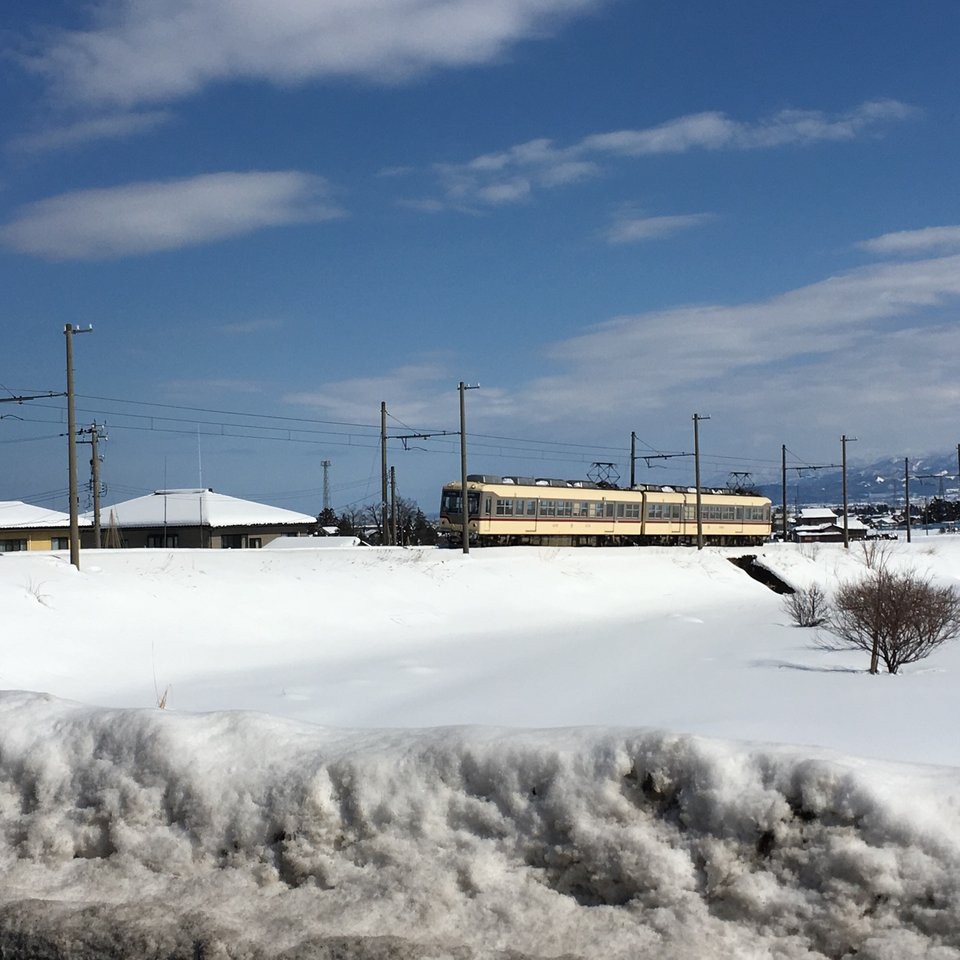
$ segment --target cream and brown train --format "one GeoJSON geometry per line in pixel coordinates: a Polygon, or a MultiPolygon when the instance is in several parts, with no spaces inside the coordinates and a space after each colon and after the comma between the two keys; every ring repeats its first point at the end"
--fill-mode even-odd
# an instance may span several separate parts
{"type": "MultiPolygon", "coordinates": [[[[563,545],[690,544],[698,542],[695,488],[643,485],[628,490],[587,482],[507,476],[467,475],[467,499],[470,543],[482,545],[549,544],[563,545]]],[[[701,489],[701,522],[704,542],[717,545],[742,545],[763,543],[771,534],[771,501],[765,497],[725,490],[701,489]]],[[[443,486],[438,527],[443,538],[456,543],[462,539],[463,505],[460,481],[443,486]]]]}

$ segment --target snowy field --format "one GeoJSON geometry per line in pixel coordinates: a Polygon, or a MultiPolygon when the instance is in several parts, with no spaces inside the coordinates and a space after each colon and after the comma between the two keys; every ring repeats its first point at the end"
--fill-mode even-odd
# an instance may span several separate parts
{"type": "MultiPolygon", "coordinates": [[[[792,627],[777,596],[727,560],[749,552],[791,584],[832,586],[866,572],[860,548],[775,546],[749,549],[530,549],[453,551],[353,548],[318,550],[84,552],[79,574],[59,554],[1,556],[0,759],[0,956],[49,958],[324,958],[772,958],[960,959],[960,641],[895,676],[868,676],[864,653],[820,650],[814,632],[792,627]]],[[[931,536],[891,547],[892,560],[951,583],[960,579],[960,537],[931,536]]]]}

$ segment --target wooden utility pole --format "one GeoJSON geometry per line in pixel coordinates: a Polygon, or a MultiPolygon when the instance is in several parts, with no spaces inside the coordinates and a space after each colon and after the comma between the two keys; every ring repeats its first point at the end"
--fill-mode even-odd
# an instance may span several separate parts
{"type": "Polygon", "coordinates": [[[394,546],[399,543],[397,534],[398,520],[395,467],[390,465],[390,520],[391,542],[394,546]]]}
{"type": "Polygon", "coordinates": [[[909,458],[905,458],[904,463],[904,491],[905,507],[906,529],[906,539],[909,544],[911,541],[911,514],[910,510],[909,473],[909,458]]]}
{"type": "Polygon", "coordinates": [[[388,521],[388,495],[387,491],[388,479],[387,456],[387,409],[385,401],[381,401],[381,532],[381,545],[389,545],[390,539],[388,521]]]}
{"type": "Polygon", "coordinates": [[[710,416],[702,416],[696,413],[693,416],[694,430],[695,482],[696,504],[697,538],[697,550],[702,550],[704,545],[702,517],[701,477],[700,468],[699,437],[699,421],[704,420],[709,420],[710,416]]]}
{"type": "Polygon", "coordinates": [[[848,442],[852,442],[857,440],[857,438],[843,435],[841,439],[842,447],[842,488],[843,510],[843,544],[845,549],[849,549],[848,516],[847,470],[847,461],[846,446],[848,442]]]}
{"type": "Polygon", "coordinates": [[[90,332],[93,327],[79,328],[68,323],[64,327],[66,346],[66,382],[68,425],[68,485],[70,528],[70,561],[79,571],[80,563],[78,484],[76,444],[77,440],[73,367],[73,334],[90,332]]]}
{"type": "Polygon", "coordinates": [[[781,450],[781,473],[782,495],[782,538],[783,542],[787,542],[787,533],[788,529],[787,516],[787,505],[788,501],[787,480],[786,455],[786,446],[782,443],[781,450]]]}

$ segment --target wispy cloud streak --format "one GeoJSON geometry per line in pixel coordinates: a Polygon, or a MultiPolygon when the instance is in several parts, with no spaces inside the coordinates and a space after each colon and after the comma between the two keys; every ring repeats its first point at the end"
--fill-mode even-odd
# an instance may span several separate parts
{"type": "Polygon", "coordinates": [[[869,252],[881,255],[903,255],[941,253],[960,251],[960,225],[921,228],[915,230],[892,232],[862,242],[858,245],[869,252]]]}
{"type": "Polygon", "coordinates": [[[62,126],[49,128],[22,135],[11,141],[10,145],[13,149],[27,153],[36,153],[76,147],[94,141],[110,139],[121,139],[149,132],[171,121],[174,115],[166,109],[140,112],[116,114],[81,120],[62,126]]]}
{"type": "Polygon", "coordinates": [[[742,151],[846,141],[882,130],[883,125],[907,119],[917,111],[896,100],[867,101],[848,113],[832,115],[817,111],[785,110],[755,122],[737,121],[718,111],[686,115],[649,128],[592,134],[567,147],[557,146],[551,139],[536,139],[459,164],[438,164],[434,167],[446,205],[456,209],[487,208],[527,201],[538,190],[560,187],[599,175],[611,160],[687,153],[693,151],[742,151]]]}
{"type": "Polygon", "coordinates": [[[621,245],[657,239],[700,226],[716,218],[708,213],[662,216],[643,216],[637,213],[621,212],[608,227],[604,235],[610,245],[621,245]]]}
{"type": "Polygon", "coordinates": [[[21,207],[13,220],[0,228],[0,243],[13,250],[49,259],[76,260],[109,259],[175,249],[243,235],[268,227],[327,220],[343,214],[329,199],[329,189],[324,179],[294,171],[209,174],[186,179],[137,183],[114,188],[80,191],[49,198],[21,207]]]}

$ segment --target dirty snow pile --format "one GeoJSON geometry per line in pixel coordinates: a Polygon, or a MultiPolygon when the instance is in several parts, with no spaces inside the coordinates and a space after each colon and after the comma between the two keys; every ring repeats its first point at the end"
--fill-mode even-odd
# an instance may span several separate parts
{"type": "MultiPolygon", "coordinates": [[[[786,619],[777,596],[726,561],[738,551],[523,550],[459,553],[359,549],[318,551],[85,553],[80,574],[52,554],[0,558],[0,607],[3,617],[0,714],[0,956],[49,958],[342,958],[621,958],[960,958],[960,759],[955,692],[960,650],[949,646],[897,677],[868,677],[860,654],[827,652],[786,619]]],[[[751,552],[790,583],[834,585],[864,568],[856,552],[776,546],[751,552]]],[[[960,575],[960,542],[944,536],[927,545],[898,546],[890,560],[950,581],[960,575]]]]}

